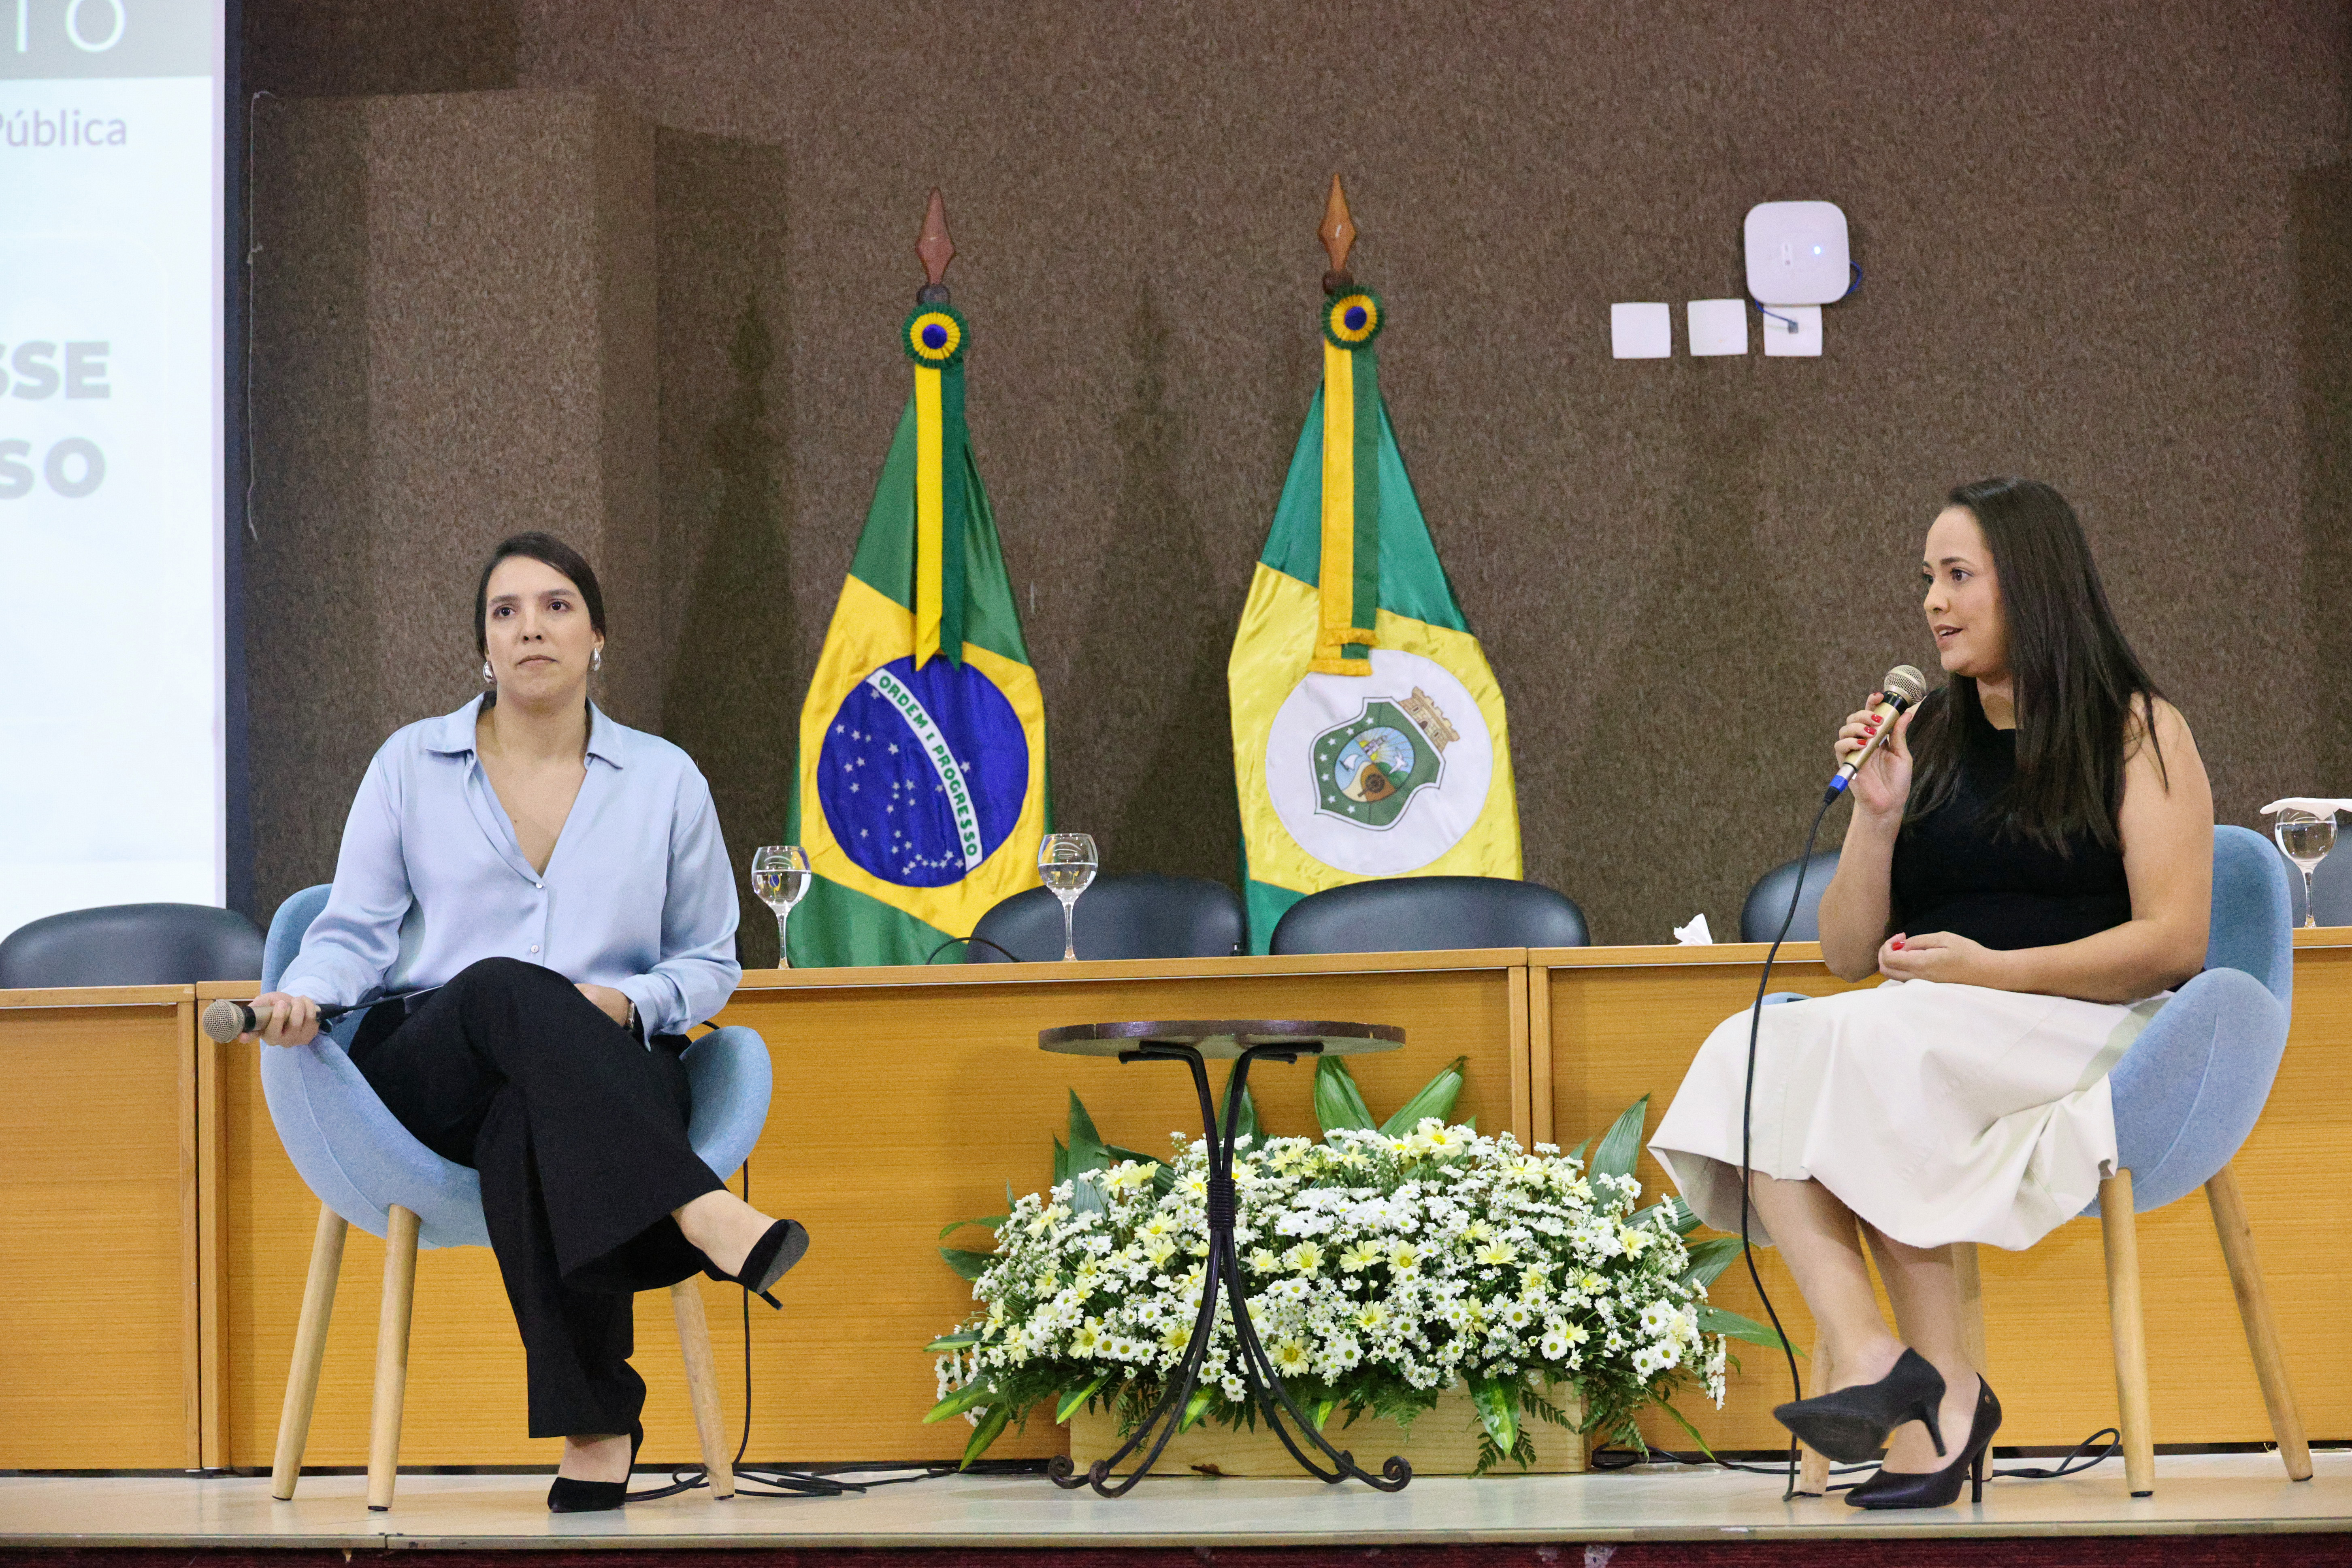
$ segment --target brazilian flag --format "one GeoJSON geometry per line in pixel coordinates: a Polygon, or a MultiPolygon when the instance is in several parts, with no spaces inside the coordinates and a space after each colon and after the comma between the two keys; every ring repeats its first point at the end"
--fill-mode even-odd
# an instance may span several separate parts
{"type": "Polygon", "coordinates": [[[1359,880],[1413,875],[1522,876],[1520,839],[1503,695],[1454,599],[1412,489],[1380,392],[1374,343],[1385,323],[1382,301],[1337,270],[1323,320],[1323,382],[1306,421],[1254,578],[1228,666],[1251,950],[1264,953],[1281,914],[1306,894],[1359,880]]]}
{"type": "Polygon", "coordinates": [[[1044,712],[987,498],[971,455],[963,410],[967,322],[934,286],[902,327],[901,344],[914,363],[914,390],[899,421],[803,707],[788,835],[809,854],[813,886],[788,924],[793,966],[923,963],[948,940],[968,936],[981,915],[1008,895],[1039,884],[1036,858],[1048,818],[1044,712]]]}

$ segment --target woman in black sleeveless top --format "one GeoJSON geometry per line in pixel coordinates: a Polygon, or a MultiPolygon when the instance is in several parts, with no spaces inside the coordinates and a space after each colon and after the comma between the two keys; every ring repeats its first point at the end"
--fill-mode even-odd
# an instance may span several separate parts
{"type": "MultiPolygon", "coordinates": [[[[1994,728],[1979,708],[1955,723],[1958,768],[1951,798],[1906,824],[1896,841],[1892,869],[1892,920],[1896,929],[1961,935],[1987,948],[2005,951],[2061,945],[2122,925],[2132,918],[2131,894],[2121,847],[2082,826],[2064,832],[2054,845],[2003,831],[2002,800],[2015,789],[2017,730],[1994,728]]],[[[1946,701],[1946,691],[1930,692],[1920,706],[1923,719],[1946,701]]]]}
{"type": "MultiPolygon", "coordinates": [[[[2116,626],[2074,510],[2046,484],[2003,479],[1956,489],[1927,535],[1923,608],[1948,682],[1907,712],[1853,782],[1853,816],[1820,914],[1823,959],[1842,979],[1884,976],[1882,986],[1764,1009],[1757,1020],[1752,1097],[1748,1092],[1750,1013],[1727,1019],[1707,1039],[1652,1144],[1696,1212],[1720,1229],[1739,1228],[1744,1107],[1751,1226],[1780,1247],[1821,1327],[1829,1394],[1781,1406],[1775,1414],[1824,1454],[1857,1460],[1887,1445],[1881,1474],[1848,1495],[1860,1507],[1948,1504],[1990,1445],[2000,1408],[1962,1347],[1962,1315],[1948,1248],[1958,1241],[2025,1247],[2085,1206],[2116,1157],[2108,1071],[2174,987],[2202,968],[2210,914],[2212,819],[2210,787],[2185,721],[2158,693],[2116,626]],[[1899,1339],[1878,1313],[1864,1253],[1866,1237],[1896,1311],[1899,1339]]],[[[1857,754],[1880,723],[1866,709],[1849,717],[1834,747],[1841,763],[1857,754]]]]}

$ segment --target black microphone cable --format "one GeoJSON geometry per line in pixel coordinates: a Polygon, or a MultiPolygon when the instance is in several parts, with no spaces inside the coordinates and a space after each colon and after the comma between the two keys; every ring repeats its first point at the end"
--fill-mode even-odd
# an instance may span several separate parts
{"type": "MultiPolygon", "coordinates": [[[[813,1472],[770,1466],[745,1466],[752,1423],[752,1386],[751,1291],[747,1286],[740,1290],[744,1420],[734,1468],[737,1498],[783,1499],[864,1494],[870,1488],[945,1478],[957,1472],[957,1466],[932,1464],[887,1467],[892,1470],[908,1470],[913,1473],[886,1475],[880,1479],[853,1482],[813,1472]],[[776,1489],[748,1489],[741,1484],[748,1479],[776,1489]]],[[[630,1502],[655,1500],[710,1486],[707,1465],[674,1468],[671,1485],[626,1493],[630,1502]]],[[[742,1198],[749,1203],[751,1166],[747,1157],[742,1169],[742,1198]]],[[[862,1475],[878,1466],[845,1467],[839,1475],[862,1475]]]]}
{"type": "Polygon", "coordinates": [[[933,948],[922,962],[927,965],[934,963],[940,954],[950,947],[960,944],[982,946],[992,950],[1001,955],[1005,962],[1024,962],[1016,954],[992,940],[974,935],[965,938],[949,938],[933,948]]]}
{"type": "MultiPolygon", "coordinates": [[[[1923,694],[1920,673],[1907,665],[1890,669],[1877,695],[1893,705],[1883,733],[1864,745],[1854,757],[1851,774],[1842,766],[1824,792],[1809,827],[1786,911],[1765,957],[1751,1013],[1744,1079],[1741,1124],[1740,1236],[1743,1261],[1782,1349],[1797,1401],[1805,1397],[1795,1351],[1761,1280],[1750,1233],[1752,1171],[1752,1106],[1761,1011],[1774,964],[1796,917],[1818,834],[1829,809],[1843,795],[1875,745],[1893,737],[1893,726],[1904,710],[1916,705],[1923,694]]],[[[1799,1439],[1790,1433],[1784,1499],[1795,1497],[1799,1477],[1799,1439]]]]}
{"type": "MultiPolygon", "coordinates": [[[[1745,1070],[1741,1125],[1740,1237],[1743,1260],[1786,1359],[1796,1400],[1805,1397],[1793,1346],[1760,1278],[1750,1233],[1752,1167],[1752,1105],[1761,1010],[1777,955],[1794,922],[1819,831],[1829,809],[1842,792],[1834,788],[1825,793],[1809,828],[1787,910],[1769,950],[1760,973],[1756,999],[1750,1009],[1750,1026],[1745,1070]]],[[[1794,1432],[1790,1433],[1784,1500],[1796,1496],[1799,1477],[1799,1443],[1794,1432]]]]}

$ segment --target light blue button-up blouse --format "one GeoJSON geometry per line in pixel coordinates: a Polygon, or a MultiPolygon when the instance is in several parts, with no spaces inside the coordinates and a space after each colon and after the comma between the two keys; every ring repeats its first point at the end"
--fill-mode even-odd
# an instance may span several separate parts
{"type": "Polygon", "coordinates": [[[278,986],[331,1008],[445,984],[478,960],[502,955],[551,968],[573,982],[613,986],[630,996],[648,1034],[680,1033],[718,1013],[741,978],[733,946],[740,908],[709,788],[690,757],[670,742],[619,725],[592,705],[586,774],[543,874],[532,870],[475,753],[478,698],[455,712],[398,730],[372,759],[348,819],[330,899],[278,986]]]}

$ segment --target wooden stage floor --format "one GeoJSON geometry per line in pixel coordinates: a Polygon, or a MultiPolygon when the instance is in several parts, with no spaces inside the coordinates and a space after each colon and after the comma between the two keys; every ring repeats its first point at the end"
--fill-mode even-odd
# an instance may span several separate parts
{"type": "Polygon", "coordinates": [[[551,1516],[544,1508],[545,1477],[535,1475],[405,1475],[392,1511],[370,1515],[362,1476],[309,1476],[293,1502],[273,1502],[265,1478],[0,1478],[0,1548],[474,1550],[499,1548],[846,1549],[1223,1547],[1706,1541],[1723,1542],[1830,1538],[2222,1535],[2352,1531],[2352,1451],[2320,1451],[2312,1482],[2289,1483],[2271,1453],[2159,1457],[2158,1495],[2136,1501],[2125,1493],[2119,1459],[2067,1480],[1996,1481],[1981,1506],[1874,1515],[1833,1499],[1783,1501],[1777,1479],[1665,1465],[1587,1476],[1421,1479],[1396,1496],[1307,1481],[1180,1478],[1149,1480],[1123,1500],[1060,1492],[1040,1475],[950,1476],[838,1499],[712,1500],[699,1491],[601,1515],[551,1516]]]}

